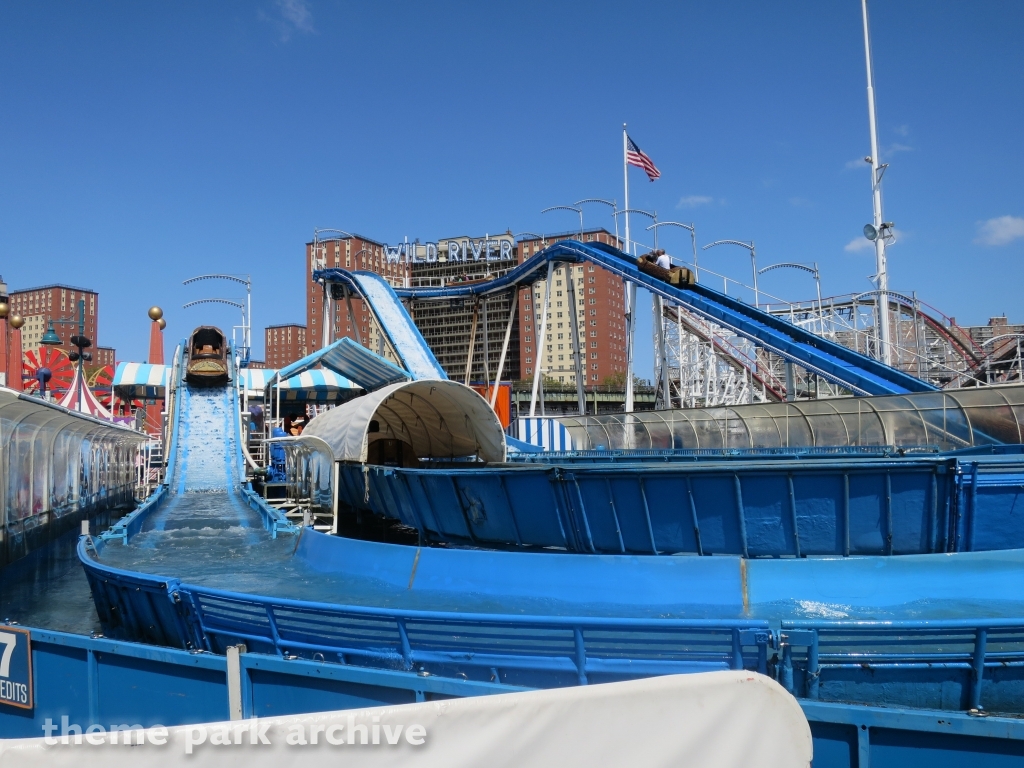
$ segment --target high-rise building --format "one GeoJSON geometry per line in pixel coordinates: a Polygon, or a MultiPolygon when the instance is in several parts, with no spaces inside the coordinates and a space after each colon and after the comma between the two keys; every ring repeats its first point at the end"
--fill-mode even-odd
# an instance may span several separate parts
{"type": "MultiPolygon", "coordinates": [[[[508,350],[501,379],[532,378],[537,359],[547,378],[572,386],[576,381],[567,280],[574,279],[579,339],[586,387],[601,384],[627,370],[623,280],[593,264],[561,265],[554,273],[546,339],[537,342],[546,283],[545,279],[519,290],[508,350]]],[[[382,243],[364,237],[343,235],[306,244],[308,350],[323,347],[323,288],[310,280],[314,270],[334,267],[377,272],[394,286],[437,287],[497,279],[551,243],[581,236],[575,231],[519,241],[517,246],[510,233],[480,238],[465,236],[439,239],[436,244],[406,243],[399,258],[382,243]]],[[[410,314],[449,377],[465,380],[471,344],[473,352],[468,374],[471,381],[494,380],[513,302],[512,292],[483,299],[416,300],[409,303],[410,314]]],[[[333,297],[333,326],[326,335],[330,342],[347,335],[386,357],[391,357],[371,313],[358,297],[333,297]]],[[[584,241],[617,245],[615,236],[601,228],[583,232],[584,241]]],[[[267,362],[274,368],[268,343],[267,362]]]]}
{"type": "MultiPolygon", "coordinates": [[[[558,265],[552,275],[552,290],[544,339],[539,338],[547,284],[545,279],[534,283],[531,290],[521,292],[519,297],[520,329],[520,361],[523,377],[531,378],[539,364],[545,377],[566,384],[576,384],[575,360],[572,349],[571,312],[576,311],[582,369],[586,386],[603,384],[609,378],[626,372],[626,336],[624,283],[621,278],[594,264],[558,265]],[[575,308],[571,307],[568,282],[574,280],[575,308]]],[[[519,242],[518,259],[521,264],[552,243],[567,239],[580,239],[579,230],[519,242]]],[[[602,228],[582,232],[583,242],[598,242],[618,246],[615,236],[602,228]]]]}
{"type": "MultiPolygon", "coordinates": [[[[392,286],[408,285],[409,265],[404,259],[389,259],[382,243],[360,236],[339,235],[332,238],[306,243],[306,271],[307,345],[309,352],[323,348],[325,336],[323,320],[324,298],[322,287],[311,280],[314,270],[337,267],[352,270],[367,270],[382,275],[392,286]]],[[[328,343],[344,337],[349,337],[359,341],[368,348],[390,357],[370,312],[359,297],[352,297],[347,301],[340,297],[332,302],[333,308],[332,327],[328,327],[326,335],[328,343]]]]}
{"type": "Polygon", "coordinates": [[[307,341],[307,326],[298,324],[282,324],[265,327],[265,360],[266,366],[272,369],[280,369],[306,356],[309,352],[307,341]]]}
{"type": "MultiPolygon", "coordinates": [[[[416,300],[411,303],[410,310],[415,323],[448,376],[458,380],[466,380],[470,345],[474,351],[468,374],[470,381],[491,381],[495,379],[513,300],[511,292],[474,299],[416,300]]],[[[509,233],[479,238],[464,236],[438,239],[437,258],[428,261],[426,253],[416,253],[417,258],[411,265],[411,286],[416,287],[438,287],[491,280],[502,276],[516,266],[514,238],[509,233]]],[[[502,379],[518,379],[520,374],[518,316],[513,321],[509,347],[504,364],[502,379]]]]}
{"type": "MultiPolygon", "coordinates": [[[[61,340],[61,349],[68,353],[76,348],[70,344],[70,337],[79,334],[80,302],[84,302],[84,335],[90,339],[95,349],[98,345],[99,298],[97,291],[59,284],[10,291],[11,312],[19,314],[26,320],[22,332],[22,349],[28,351],[38,348],[51,322],[55,320],[66,320],[75,322],[53,324],[53,329],[61,340]]],[[[111,358],[109,362],[113,363],[113,354],[101,353],[94,349],[93,365],[99,364],[98,358],[111,358]]]]}
{"type": "Polygon", "coordinates": [[[115,348],[97,346],[92,351],[93,359],[89,367],[115,366],[116,352],[115,348]]]}

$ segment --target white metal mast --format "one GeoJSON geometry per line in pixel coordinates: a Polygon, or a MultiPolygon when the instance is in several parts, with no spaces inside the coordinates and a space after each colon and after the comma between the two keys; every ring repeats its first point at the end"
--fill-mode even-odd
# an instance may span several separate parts
{"type": "MultiPolygon", "coordinates": [[[[634,410],[633,367],[634,353],[636,286],[630,281],[625,281],[625,305],[627,321],[626,336],[626,356],[627,360],[625,389],[625,401],[624,412],[629,413],[634,410]]],[[[623,153],[625,204],[625,250],[627,254],[631,253],[631,247],[629,217],[628,166],[627,157],[627,124],[623,123],[623,153]]]]}
{"type": "Polygon", "coordinates": [[[870,39],[867,0],[862,0],[862,10],[867,76],[867,88],[869,123],[871,146],[871,176],[873,211],[873,224],[877,234],[874,240],[876,259],[876,286],[878,291],[876,305],[880,344],[879,359],[887,364],[891,364],[891,334],[888,315],[888,283],[886,259],[886,238],[887,232],[883,232],[884,221],[882,212],[881,179],[884,169],[880,162],[877,129],[872,57],[870,39]]]}

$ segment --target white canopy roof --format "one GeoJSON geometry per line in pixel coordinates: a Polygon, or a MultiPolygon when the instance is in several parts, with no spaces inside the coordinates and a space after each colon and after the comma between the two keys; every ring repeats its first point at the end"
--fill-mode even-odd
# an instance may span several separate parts
{"type": "Polygon", "coordinates": [[[420,380],[393,384],[347,402],[312,419],[303,431],[303,436],[317,436],[329,445],[337,461],[365,462],[367,458],[368,432],[371,421],[378,421],[380,436],[410,442],[418,458],[455,458],[475,455],[488,462],[505,461],[505,436],[497,416],[483,397],[467,386],[451,380],[420,380]]]}

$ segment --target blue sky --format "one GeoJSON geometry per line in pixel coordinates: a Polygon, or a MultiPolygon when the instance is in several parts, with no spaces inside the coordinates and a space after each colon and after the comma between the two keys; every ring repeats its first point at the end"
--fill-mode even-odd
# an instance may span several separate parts
{"type": "MultiPolygon", "coordinates": [[[[182,279],[210,271],[253,274],[257,355],[264,325],[304,319],[303,246],[315,227],[338,227],[394,243],[406,236],[430,240],[456,233],[569,230],[574,214],[539,214],[542,208],[592,196],[622,200],[621,124],[658,165],[663,175],[655,184],[631,170],[631,205],[696,225],[700,244],[724,238],[756,241],[760,263],[818,261],[826,295],[868,290],[874,261],[859,232],[871,217],[864,61],[858,0],[828,2],[334,3],[321,0],[267,0],[254,2],[106,3],[6,3],[0,6],[0,273],[13,288],[60,281],[101,290],[100,343],[117,346],[119,359],[144,359],[148,335],[146,308],[157,303],[167,311],[169,342],[204,321],[229,326],[238,319],[231,309],[182,310],[188,299],[241,295],[229,285],[185,288],[182,279]]],[[[890,251],[891,286],[917,295],[966,325],[999,313],[1024,323],[1019,295],[1024,273],[1024,2],[872,0],[872,16],[882,160],[891,164],[885,179],[886,218],[895,221],[901,238],[890,251]]],[[[765,276],[762,288],[785,298],[809,298],[814,290],[806,275],[783,270],[765,276]]],[[[707,265],[740,279],[750,278],[749,258],[740,248],[718,248],[705,253],[707,265]]],[[[662,238],[669,251],[686,253],[690,244],[681,229],[662,238]]],[[[602,206],[591,206],[586,224],[612,226],[602,206]]]]}

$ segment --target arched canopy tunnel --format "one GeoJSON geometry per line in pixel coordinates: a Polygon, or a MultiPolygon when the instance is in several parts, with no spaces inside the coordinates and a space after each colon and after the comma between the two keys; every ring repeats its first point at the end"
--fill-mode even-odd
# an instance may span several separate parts
{"type": "Polygon", "coordinates": [[[302,437],[310,436],[319,438],[329,445],[336,461],[375,463],[393,463],[414,467],[420,459],[450,459],[474,457],[487,462],[505,461],[505,436],[497,416],[482,396],[463,384],[447,380],[420,380],[393,384],[350,401],[315,417],[304,430],[302,437]]]}

